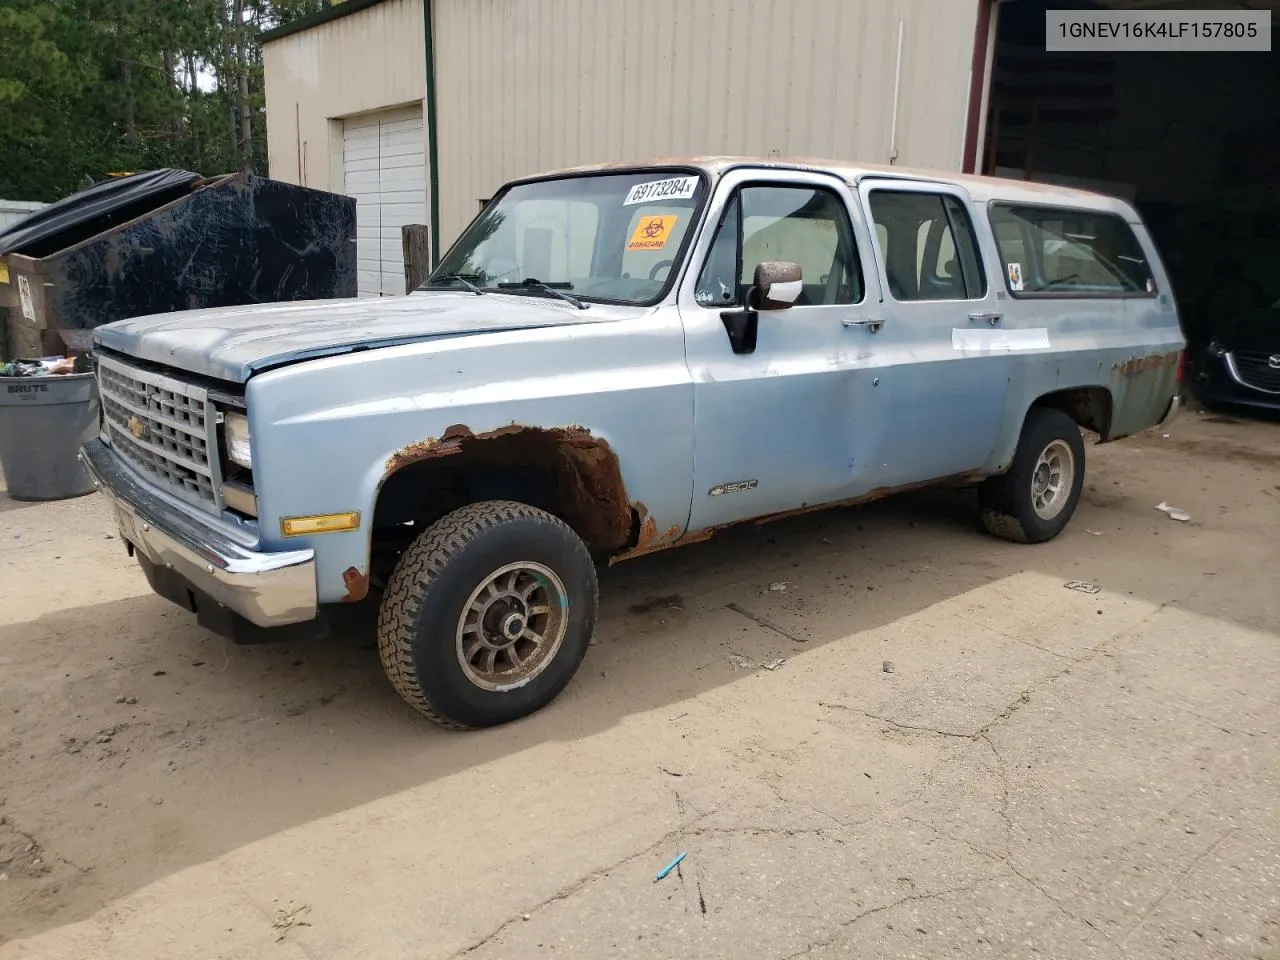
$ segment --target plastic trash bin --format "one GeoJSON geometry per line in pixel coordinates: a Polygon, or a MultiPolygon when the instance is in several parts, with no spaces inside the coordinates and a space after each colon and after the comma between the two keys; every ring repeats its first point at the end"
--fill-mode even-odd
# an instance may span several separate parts
{"type": "Polygon", "coordinates": [[[93,373],[29,377],[0,377],[0,464],[10,497],[16,500],[60,500],[93,492],[94,482],[78,459],[80,447],[99,434],[99,407],[96,381],[93,373]]]}

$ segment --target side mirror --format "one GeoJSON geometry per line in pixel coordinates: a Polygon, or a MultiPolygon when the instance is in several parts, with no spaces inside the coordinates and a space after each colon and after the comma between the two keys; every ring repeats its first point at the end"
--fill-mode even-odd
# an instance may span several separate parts
{"type": "Polygon", "coordinates": [[[742,308],[722,312],[720,316],[730,341],[732,351],[736,354],[751,354],[756,350],[759,316],[759,311],[776,311],[792,307],[802,291],[802,272],[800,266],[792,262],[767,261],[761,263],[755,268],[753,285],[747,294],[742,308]]]}
{"type": "Polygon", "coordinates": [[[755,267],[753,286],[747,297],[747,309],[770,311],[787,309],[793,306],[802,291],[802,269],[797,263],[783,261],[765,261],[755,267]]]}

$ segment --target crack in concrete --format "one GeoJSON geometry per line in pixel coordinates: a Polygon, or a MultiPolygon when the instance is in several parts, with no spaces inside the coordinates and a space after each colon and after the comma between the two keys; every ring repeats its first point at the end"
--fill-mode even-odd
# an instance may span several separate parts
{"type": "Polygon", "coordinates": [[[1049,655],[1077,663],[1081,662],[1084,658],[1061,653],[1035,643],[1029,640],[1012,635],[985,622],[963,613],[957,613],[958,617],[973,625],[988,631],[1009,641],[1027,646],[1049,655]]]}
{"type": "MultiPolygon", "coordinates": [[[[971,733],[921,725],[908,724],[885,716],[839,703],[819,702],[819,706],[826,709],[848,711],[885,724],[896,730],[907,733],[920,733],[975,742],[986,737],[992,728],[1008,719],[1024,705],[1030,701],[1031,688],[1025,690],[983,726],[971,733]]],[[[1057,674],[1049,680],[1055,679],[1062,674],[1057,674]]]]}
{"type": "Polygon", "coordinates": [[[847,920],[840,922],[829,937],[812,942],[802,950],[788,955],[782,960],[794,960],[812,953],[816,949],[830,946],[845,932],[858,923],[870,916],[890,910],[908,903],[934,900],[961,893],[970,892],[982,884],[1000,879],[999,877],[983,877],[966,884],[929,893],[908,895],[887,903],[864,910],[847,920]]]}
{"type": "Polygon", "coordinates": [[[846,711],[886,724],[896,730],[907,733],[921,733],[966,740],[973,740],[976,735],[967,733],[904,723],[869,711],[865,711],[845,704],[825,702],[820,701],[818,705],[824,709],[846,711]]]}
{"type": "Polygon", "coordinates": [[[501,936],[507,929],[522,921],[526,915],[530,916],[557,902],[567,900],[596,880],[605,878],[616,870],[650,854],[677,837],[689,834],[698,835],[699,831],[693,828],[712,814],[703,812],[688,823],[668,832],[640,851],[630,854],[607,866],[596,870],[563,887],[554,894],[533,906],[504,921],[495,929],[476,942],[454,954],[455,959],[470,955],[501,936]]]}
{"type": "MultiPolygon", "coordinates": [[[[848,828],[849,824],[806,800],[787,797],[783,795],[780,780],[781,776],[775,773],[772,778],[768,775],[770,771],[765,771],[755,777],[758,782],[768,789],[777,803],[785,809],[789,808],[802,807],[817,815],[826,819],[842,828],[848,828]]],[[[742,763],[755,764],[754,758],[734,753],[742,763]]],[[[790,760],[789,756],[773,754],[774,758],[783,761],[790,760]]],[[[807,738],[797,745],[797,749],[807,743],[807,738]]]]}
{"type": "Polygon", "coordinates": [[[1179,886],[1195,868],[1209,856],[1238,830],[1238,826],[1232,826],[1199,854],[1171,880],[1166,890],[1158,897],[1151,904],[1117,943],[1122,948],[1140,928],[1141,929],[1160,906],[1179,886]]]}
{"type": "Polygon", "coordinates": [[[989,735],[984,733],[980,737],[987,745],[995,758],[997,772],[1000,784],[1000,806],[999,813],[1005,825],[1005,845],[1007,851],[1012,845],[1014,824],[1009,814],[1010,799],[1009,780],[1003,757],[996,746],[994,741],[989,735]]]}
{"type": "Polygon", "coordinates": [[[1062,902],[1051,894],[1034,878],[1027,874],[1014,863],[1009,853],[994,853],[966,839],[947,832],[930,823],[910,817],[903,817],[903,819],[929,830],[940,837],[963,846],[979,857],[1001,865],[1011,874],[1029,885],[1060,912],[1070,919],[1083,924],[1106,937],[1105,933],[1094,922],[1067,909],[1062,902]]]}

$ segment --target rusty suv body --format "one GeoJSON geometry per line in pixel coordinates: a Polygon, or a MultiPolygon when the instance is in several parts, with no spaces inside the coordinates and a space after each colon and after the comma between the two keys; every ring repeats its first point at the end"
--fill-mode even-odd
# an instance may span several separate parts
{"type": "MultiPolygon", "coordinates": [[[[362,600],[385,585],[414,538],[453,511],[481,501],[515,502],[543,511],[571,529],[598,563],[702,540],[726,525],[876,497],[932,482],[995,483],[1013,469],[1032,411],[1055,411],[1107,441],[1153,426],[1175,413],[1183,342],[1167,275],[1139,215],[1121,199],[1030,183],[828,163],[717,159],[583,168],[509,184],[475,220],[421,290],[402,298],[266,305],[155,316],[111,324],[95,332],[104,412],[103,438],[84,451],[156,587],[226,633],[246,619],[263,628],[309,622],[326,606],[362,600]]],[[[992,531],[1025,540],[1048,539],[996,521],[992,531]]],[[[1060,451],[1060,472],[1079,436],[1060,451]]]]}

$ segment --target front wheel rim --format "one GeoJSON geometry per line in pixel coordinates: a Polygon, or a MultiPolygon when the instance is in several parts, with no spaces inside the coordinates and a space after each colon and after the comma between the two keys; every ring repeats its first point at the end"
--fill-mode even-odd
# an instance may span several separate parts
{"type": "Polygon", "coordinates": [[[1031,479],[1031,496],[1033,510],[1040,519],[1048,521],[1056,519],[1064,510],[1073,488],[1075,473],[1075,460],[1073,451],[1065,440],[1057,439],[1046,445],[1038,457],[1031,479]]]}
{"type": "Polygon", "coordinates": [[[456,651],[459,664],[468,681],[479,688],[491,692],[503,692],[523,686],[539,675],[555,658],[567,632],[568,595],[562,580],[548,567],[528,560],[506,565],[484,577],[468,598],[460,615],[456,635],[456,651]]]}

